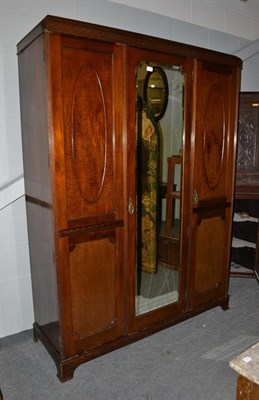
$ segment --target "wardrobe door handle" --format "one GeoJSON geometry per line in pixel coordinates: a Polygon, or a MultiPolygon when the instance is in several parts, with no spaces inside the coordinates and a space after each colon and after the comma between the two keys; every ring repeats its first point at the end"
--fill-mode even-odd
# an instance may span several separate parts
{"type": "Polygon", "coordinates": [[[133,215],[134,211],[134,206],[132,200],[131,196],[130,198],[129,196],[128,203],[128,211],[129,215],[133,215]]]}

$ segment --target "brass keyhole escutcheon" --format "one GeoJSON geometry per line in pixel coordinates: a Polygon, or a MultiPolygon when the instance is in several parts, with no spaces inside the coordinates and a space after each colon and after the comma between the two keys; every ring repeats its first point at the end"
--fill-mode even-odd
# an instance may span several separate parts
{"type": "Polygon", "coordinates": [[[199,201],[199,197],[196,189],[195,188],[193,195],[193,201],[194,205],[197,205],[199,201]]]}
{"type": "Polygon", "coordinates": [[[128,211],[129,215],[133,215],[134,211],[134,206],[132,200],[131,196],[130,198],[129,196],[128,203],[128,211]]]}

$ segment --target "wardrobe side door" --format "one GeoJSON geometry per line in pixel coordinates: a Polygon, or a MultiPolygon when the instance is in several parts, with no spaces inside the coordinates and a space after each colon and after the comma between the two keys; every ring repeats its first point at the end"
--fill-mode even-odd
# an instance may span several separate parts
{"type": "Polygon", "coordinates": [[[65,317],[65,324],[70,340],[71,352],[81,352],[85,349],[101,345],[125,334],[124,305],[124,280],[122,259],[124,234],[123,204],[122,127],[122,84],[123,76],[121,47],[92,41],[63,37],[61,48],[62,84],[65,162],[66,208],[67,213],[66,226],[59,231],[60,247],[64,247],[67,255],[63,256],[62,275],[63,304],[65,317]]]}
{"type": "Polygon", "coordinates": [[[231,241],[232,208],[235,155],[238,84],[239,71],[222,65],[197,61],[195,71],[195,95],[193,118],[193,153],[192,169],[193,173],[192,182],[193,203],[192,208],[192,226],[190,239],[190,309],[206,302],[221,299],[223,307],[227,307],[228,299],[227,295],[231,241]]]}

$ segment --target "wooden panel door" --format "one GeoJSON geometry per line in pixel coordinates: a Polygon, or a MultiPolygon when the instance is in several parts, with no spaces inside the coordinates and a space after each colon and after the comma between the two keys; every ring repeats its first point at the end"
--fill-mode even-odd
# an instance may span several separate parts
{"type": "MultiPolygon", "coordinates": [[[[60,304],[63,318],[62,323],[66,357],[113,340],[125,334],[124,301],[124,278],[122,258],[123,252],[123,211],[122,134],[122,87],[121,83],[123,79],[121,47],[82,39],[71,38],[63,36],[60,49],[62,108],[64,155],[64,172],[56,174],[57,193],[61,207],[57,209],[59,229],[58,247],[59,251],[58,267],[61,298],[60,304]]],[[[56,169],[60,168],[62,150],[56,136],[56,169]]]]}
{"type": "Polygon", "coordinates": [[[210,63],[197,61],[195,71],[195,102],[195,109],[193,115],[193,168],[192,189],[193,195],[190,250],[190,307],[192,308],[206,302],[221,299],[222,305],[227,306],[227,297],[228,282],[232,213],[235,152],[235,140],[237,108],[236,96],[238,88],[237,83],[238,73],[231,68],[210,63]]]}

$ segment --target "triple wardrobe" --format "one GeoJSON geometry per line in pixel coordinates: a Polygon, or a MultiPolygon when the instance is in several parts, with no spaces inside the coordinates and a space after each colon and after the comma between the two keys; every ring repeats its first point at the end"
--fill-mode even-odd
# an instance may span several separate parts
{"type": "Polygon", "coordinates": [[[237,119],[241,61],[234,56],[171,41],[59,17],[47,16],[18,44],[19,75],[25,185],[33,295],[35,315],[34,334],[36,339],[40,339],[56,362],[59,380],[71,379],[77,366],[91,359],[149,335],[216,306],[227,309],[229,300],[228,290],[235,165],[237,119]]]}

